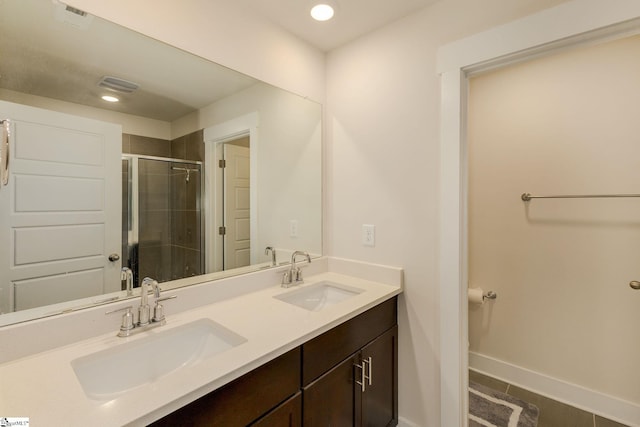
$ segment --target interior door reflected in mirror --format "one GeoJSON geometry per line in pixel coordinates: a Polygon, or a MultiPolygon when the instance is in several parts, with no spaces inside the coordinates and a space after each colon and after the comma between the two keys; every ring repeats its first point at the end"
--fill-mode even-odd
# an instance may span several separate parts
{"type": "MultiPolygon", "coordinates": [[[[321,138],[321,105],[99,18],[51,0],[5,0],[0,3],[0,101],[62,115],[66,118],[45,129],[68,130],[85,120],[120,129],[107,138],[92,130],[89,143],[76,136],[59,145],[56,132],[40,132],[42,139],[23,142],[22,149],[15,130],[8,139],[9,185],[0,187],[0,238],[4,243],[14,237],[14,244],[0,250],[0,326],[128,297],[122,268],[130,268],[135,275],[134,286],[146,275],[158,280],[166,289],[248,272],[288,261],[293,250],[303,249],[315,256],[322,255],[321,138]],[[265,248],[274,247],[278,259],[273,263],[265,248]],[[104,102],[103,95],[119,98],[119,102],[104,102]],[[219,160],[233,166],[219,169],[219,160]]],[[[3,112],[14,127],[22,124],[3,112]]]]}
{"type": "Polygon", "coordinates": [[[222,179],[215,190],[223,193],[223,224],[219,230],[223,240],[223,253],[218,255],[223,259],[222,266],[223,270],[249,266],[251,262],[251,231],[250,174],[250,154],[249,137],[243,137],[222,144],[222,150],[223,154],[220,165],[223,170],[222,179]]]}

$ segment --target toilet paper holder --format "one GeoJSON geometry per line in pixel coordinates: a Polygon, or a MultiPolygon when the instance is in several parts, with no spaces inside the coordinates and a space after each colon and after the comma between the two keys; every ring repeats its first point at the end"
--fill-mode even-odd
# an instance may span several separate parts
{"type": "Polygon", "coordinates": [[[493,291],[485,291],[481,288],[468,288],[468,297],[469,303],[474,304],[484,304],[488,300],[497,300],[497,293],[493,291]]]}
{"type": "Polygon", "coordinates": [[[488,299],[493,300],[497,299],[497,294],[493,291],[489,291],[484,294],[483,295],[483,299],[488,299]]]}

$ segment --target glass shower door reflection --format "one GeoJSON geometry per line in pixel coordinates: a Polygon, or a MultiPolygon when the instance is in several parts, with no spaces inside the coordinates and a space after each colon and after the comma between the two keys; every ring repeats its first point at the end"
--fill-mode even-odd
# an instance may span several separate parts
{"type": "Polygon", "coordinates": [[[135,270],[137,278],[136,283],[139,284],[144,277],[150,277],[160,282],[171,280],[171,209],[170,163],[166,161],[138,158],[138,189],[137,197],[138,201],[137,217],[138,223],[137,256],[138,263],[135,270]]]}
{"type": "Polygon", "coordinates": [[[130,158],[129,174],[132,178],[128,186],[129,200],[125,205],[130,207],[127,224],[127,232],[123,231],[123,238],[127,235],[128,257],[127,264],[134,274],[134,284],[138,287],[144,277],[151,277],[161,282],[202,274],[202,259],[203,255],[201,233],[201,164],[136,156],[130,158]]]}
{"type": "Polygon", "coordinates": [[[171,167],[171,200],[170,204],[171,228],[171,276],[172,280],[204,274],[203,261],[202,218],[201,203],[202,197],[201,164],[172,162],[171,167]]]}

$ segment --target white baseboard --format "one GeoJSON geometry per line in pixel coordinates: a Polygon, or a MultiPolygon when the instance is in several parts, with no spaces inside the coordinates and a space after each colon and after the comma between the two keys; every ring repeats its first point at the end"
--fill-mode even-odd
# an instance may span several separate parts
{"type": "Polygon", "coordinates": [[[633,427],[640,427],[640,405],[576,385],[493,358],[469,351],[469,368],[480,373],[488,375],[506,382],[578,408],[624,424],[633,427]]]}
{"type": "Polygon", "coordinates": [[[398,426],[396,427],[422,427],[402,417],[399,417],[398,426]]]}

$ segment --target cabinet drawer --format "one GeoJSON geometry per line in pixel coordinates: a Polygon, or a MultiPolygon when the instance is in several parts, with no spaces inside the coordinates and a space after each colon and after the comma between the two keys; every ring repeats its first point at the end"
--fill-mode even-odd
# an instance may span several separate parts
{"type": "Polygon", "coordinates": [[[155,422],[151,426],[204,426],[208,427],[219,426],[229,427],[236,426],[246,426],[284,401],[298,392],[300,388],[301,355],[300,348],[297,348],[258,368],[180,409],[155,422]]]}
{"type": "Polygon", "coordinates": [[[302,427],[302,393],[298,392],[297,394],[251,425],[250,427],[302,427]]]}
{"type": "Polygon", "coordinates": [[[302,345],[303,368],[302,373],[302,384],[307,385],[350,355],[354,353],[381,334],[396,325],[397,313],[397,297],[394,297],[313,339],[302,345]]]}

